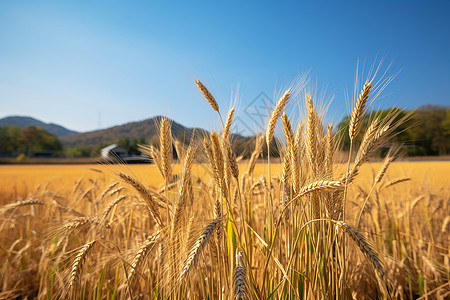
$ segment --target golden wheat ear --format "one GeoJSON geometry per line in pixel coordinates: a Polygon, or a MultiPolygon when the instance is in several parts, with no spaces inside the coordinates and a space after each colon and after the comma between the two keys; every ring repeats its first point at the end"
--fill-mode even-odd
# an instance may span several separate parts
{"type": "Polygon", "coordinates": [[[160,228],[164,227],[159,212],[158,205],[154,199],[151,193],[141,182],[127,174],[123,173],[118,173],[119,177],[126,183],[132,187],[134,188],[146,203],[156,223],[160,228]]]}
{"type": "Polygon", "coordinates": [[[367,109],[365,108],[366,102],[367,102],[372,85],[372,81],[365,83],[359,95],[350,119],[349,128],[349,136],[352,142],[355,139],[359,132],[364,119],[365,113],[367,109]]]}
{"type": "Polygon", "coordinates": [[[69,290],[72,290],[76,285],[78,281],[79,277],[79,275],[83,266],[83,264],[88,254],[93,247],[96,242],[96,240],[94,240],[84,245],[78,252],[72,265],[69,282],[69,290]]]}
{"type": "Polygon", "coordinates": [[[223,134],[223,139],[224,141],[228,141],[230,138],[230,132],[232,124],[232,121],[235,113],[235,109],[233,107],[229,112],[226,119],[223,134]]]}
{"type": "Polygon", "coordinates": [[[253,151],[250,159],[248,168],[247,173],[250,175],[252,175],[258,158],[261,154],[264,143],[264,135],[259,135],[256,139],[255,143],[255,147],[254,151],[253,151]]]}
{"type": "Polygon", "coordinates": [[[214,111],[218,112],[219,114],[219,107],[215,99],[206,87],[198,80],[196,80],[195,83],[206,99],[214,111]]]}
{"type": "Polygon", "coordinates": [[[132,284],[136,275],[139,271],[140,266],[141,267],[149,253],[151,249],[155,244],[158,240],[160,236],[160,232],[156,232],[158,233],[149,236],[141,246],[135,256],[131,264],[130,272],[129,272],[127,280],[128,280],[129,284],[132,284]]]}
{"type": "Polygon", "coordinates": [[[180,224],[183,214],[186,210],[186,203],[193,199],[189,199],[189,189],[191,186],[191,171],[194,158],[195,151],[195,147],[192,142],[187,150],[184,158],[183,167],[183,175],[178,197],[175,203],[174,215],[172,219],[171,227],[171,231],[170,235],[172,240],[176,240],[175,234],[179,228],[180,224]]]}
{"type": "Polygon", "coordinates": [[[285,91],[285,92],[281,97],[275,106],[275,107],[273,111],[269,120],[266,132],[266,141],[267,145],[269,145],[273,138],[275,129],[277,122],[278,118],[290,99],[291,93],[290,89],[289,89],[285,91]]]}
{"type": "Polygon", "coordinates": [[[241,300],[248,299],[247,290],[247,277],[245,265],[245,262],[242,250],[239,250],[236,255],[236,265],[233,271],[233,299],[237,300],[241,300]]]}
{"type": "Polygon", "coordinates": [[[368,258],[376,272],[381,282],[381,288],[387,292],[388,288],[386,283],[386,275],[383,261],[381,259],[375,249],[363,234],[359,232],[356,228],[348,224],[343,222],[338,222],[344,230],[356,244],[360,250],[364,255],[364,256],[368,258]]]}
{"type": "Polygon", "coordinates": [[[182,269],[181,273],[179,277],[179,281],[182,282],[186,280],[191,270],[195,268],[202,253],[205,247],[208,243],[212,235],[215,230],[221,223],[222,219],[214,219],[211,223],[206,226],[199,237],[197,239],[190,251],[182,269]]]}
{"type": "Polygon", "coordinates": [[[167,118],[162,118],[160,126],[160,147],[161,167],[164,174],[164,178],[167,184],[173,182],[172,171],[172,167],[171,163],[172,159],[172,140],[171,125],[167,118]]]}

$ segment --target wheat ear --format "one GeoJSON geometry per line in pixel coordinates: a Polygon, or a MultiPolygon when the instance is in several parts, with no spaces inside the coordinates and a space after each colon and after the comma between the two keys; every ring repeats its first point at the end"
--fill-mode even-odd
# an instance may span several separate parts
{"type": "Polygon", "coordinates": [[[211,143],[212,147],[213,157],[214,157],[213,162],[215,165],[214,171],[218,172],[217,173],[216,175],[219,183],[219,187],[224,197],[227,198],[228,196],[228,192],[226,184],[226,182],[230,181],[225,179],[226,175],[227,175],[224,168],[224,159],[221,144],[218,136],[216,132],[212,132],[210,136],[211,143]]]}
{"type": "Polygon", "coordinates": [[[383,264],[375,249],[366,238],[363,234],[360,233],[357,229],[346,223],[341,222],[339,223],[345,230],[345,231],[357,245],[361,251],[371,262],[375,270],[379,276],[382,281],[385,277],[385,273],[383,264]]]}
{"type": "Polygon", "coordinates": [[[147,188],[144,187],[139,181],[128,175],[124,173],[119,173],[119,177],[134,188],[141,196],[144,200],[150,210],[151,213],[156,223],[161,227],[163,227],[163,224],[160,217],[158,208],[157,204],[153,198],[153,197],[147,188]]]}
{"type": "Polygon", "coordinates": [[[114,206],[116,205],[127,197],[127,196],[122,195],[110,203],[105,209],[102,213],[101,218],[102,222],[104,222],[106,220],[107,216],[114,206]]]}
{"type": "Polygon", "coordinates": [[[387,185],[383,187],[386,188],[387,188],[392,186],[403,182],[409,181],[412,179],[408,177],[401,177],[403,178],[398,178],[391,181],[386,184],[387,185]]]}
{"type": "Polygon", "coordinates": [[[157,166],[160,173],[164,178],[164,172],[162,166],[161,156],[159,150],[153,146],[142,145],[138,145],[138,150],[147,155],[154,161],[157,166]]]}
{"type": "Polygon", "coordinates": [[[170,183],[172,180],[172,168],[171,164],[172,156],[172,142],[171,125],[167,118],[162,118],[160,126],[160,153],[162,170],[163,170],[166,183],[170,183]]]}
{"type": "Polygon", "coordinates": [[[209,163],[211,167],[212,174],[215,182],[217,186],[220,186],[219,177],[217,176],[218,172],[218,170],[216,170],[216,167],[214,159],[214,155],[211,144],[210,139],[206,137],[204,137],[203,141],[203,145],[206,152],[209,163]]]}
{"type": "Polygon", "coordinates": [[[287,142],[288,146],[289,158],[291,161],[290,167],[291,177],[295,193],[299,191],[300,187],[300,179],[299,175],[300,171],[300,164],[298,154],[297,146],[293,132],[291,124],[286,113],[283,111],[282,118],[282,123],[284,132],[287,142]]]}
{"type": "Polygon", "coordinates": [[[257,160],[261,153],[264,142],[264,135],[261,135],[256,138],[255,147],[254,151],[253,151],[249,162],[249,166],[247,172],[250,176],[252,174],[256,165],[257,160]]]}
{"type": "Polygon", "coordinates": [[[159,237],[159,232],[157,232],[157,233],[148,237],[139,249],[132,262],[131,265],[130,271],[128,275],[128,283],[132,283],[135,276],[140,267],[143,263],[148,254],[151,247],[155,244],[159,237]]]}
{"type": "Polygon", "coordinates": [[[333,190],[340,189],[344,188],[344,182],[340,180],[336,181],[319,180],[301,188],[296,197],[304,196],[305,195],[313,192],[327,190],[333,190]]]}
{"type": "Polygon", "coordinates": [[[196,80],[195,83],[202,93],[214,111],[215,111],[219,113],[219,107],[216,101],[212,95],[206,87],[198,80],[196,80]]]}
{"type": "Polygon", "coordinates": [[[178,198],[175,204],[174,218],[172,218],[171,231],[171,239],[176,241],[175,234],[176,230],[178,229],[182,214],[185,208],[186,201],[188,197],[188,191],[190,184],[190,177],[195,150],[193,144],[191,143],[187,151],[184,159],[183,170],[183,176],[178,198]]]}
{"type": "Polygon", "coordinates": [[[100,222],[98,218],[96,217],[78,217],[68,221],[64,226],[64,229],[67,230],[72,230],[79,229],[85,225],[88,224],[99,224],[100,222]]]}
{"type": "Polygon", "coordinates": [[[325,139],[325,169],[328,176],[331,176],[333,173],[333,165],[334,151],[333,136],[332,129],[333,131],[333,126],[332,124],[328,124],[327,131],[325,139]]]}
{"type": "Polygon", "coordinates": [[[349,135],[352,142],[358,134],[364,119],[366,109],[365,108],[366,103],[368,99],[370,90],[371,90],[372,81],[365,83],[360,93],[352,113],[349,125],[349,135]]]}
{"type": "Polygon", "coordinates": [[[285,107],[289,100],[291,93],[289,88],[281,97],[277,103],[273,111],[269,120],[268,125],[266,132],[266,141],[267,145],[269,145],[273,138],[275,129],[277,122],[278,119],[282,111],[285,107]]]}
{"type": "Polygon", "coordinates": [[[239,175],[239,171],[237,162],[236,157],[233,151],[230,143],[226,140],[224,140],[223,144],[224,152],[226,152],[227,164],[227,166],[229,166],[231,173],[234,178],[238,179],[239,175]]]}
{"type": "Polygon", "coordinates": [[[231,127],[233,118],[235,111],[235,110],[233,107],[229,112],[226,119],[225,124],[223,135],[223,139],[225,140],[229,140],[231,127]]]}
{"type": "Polygon", "coordinates": [[[119,181],[116,181],[114,182],[105,188],[99,198],[96,202],[96,205],[98,205],[103,199],[109,191],[113,189],[113,188],[119,184],[119,181]]]}
{"type": "Polygon", "coordinates": [[[72,267],[70,275],[69,286],[69,290],[71,290],[76,284],[79,278],[79,274],[82,268],[83,264],[84,261],[87,256],[88,253],[92,248],[96,242],[96,240],[95,240],[86,244],[79,250],[75,259],[72,265],[72,267]]]}
{"type": "Polygon", "coordinates": [[[318,120],[317,114],[314,108],[312,97],[308,93],[305,96],[305,102],[307,110],[307,118],[304,142],[305,140],[305,148],[312,171],[315,176],[317,172],[317,147],[318,149],[317,141],[317,137],[315,133],[318,120]]]}
{"type": "Polygon", "coordinates": [[[215,219],[205,227],[201,235],[197,239],[194,245],[188,255],[187,259],[186,259],[179,278],[180,282],[184,281],[188,276],[190,271],[195,268],[199,258],[205,247],[208,243],[213,232],[220,224],[222,220],[220,219],[215,219]]]}
{"type": "Polygon", "coordinates": [[[30,199],[31,200],[20,201],[10,204],[8,204],[2,207],[1,211],[0,209],[0,214],[4,214],[9,213],[14,210],[24,206],[35,205],[44,205],[44,202],[38,200],[30,199]]]}
{"type": "Polygon", "coordinates": [[[282,176],[281,179],[282,188],[281,199],[281,203],[285,212],[284,211],[285,216],[285,220],[289,220],[289,208],[285,207],[289,201],[290,195],[290,188],[289,179],[291,176],[291,161],[290,157],[291,153],[288,151],[285,155],[283,162],[282,176]]]}
{"type": "Polygon", "coordinates": [[[241,300],[248,299],[247,295],[246,278],[246,272],[245,263],[242,250],[239,250],[236,255],[236,265],[233,272],[233,299],[237,300],[241,300]]]}

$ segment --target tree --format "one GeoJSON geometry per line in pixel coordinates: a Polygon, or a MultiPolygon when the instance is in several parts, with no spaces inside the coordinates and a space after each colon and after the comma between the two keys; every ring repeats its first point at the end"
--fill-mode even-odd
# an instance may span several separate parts
{"type": "MultiPolygon", "coordinates": [[[[421,107],[414,111],[411,118],[397,127],[391,142],[399,142],[405,145],[408,151],[408,155],[445,155],[450,153],[450,110],[448,107],[427,105],[421,107]]],[[[348,129],[350,116],[345,116],[338,126],[338,133],[341,138],[341,146],[346,150],[349,148],[350,142],[348,134],[348,129]]],[[[382,120],[392,110],[381,110],[371,113],[370,115],[377,116],[382,120]]],[[[369,114],[365,119],[362,126],[364,130],[369,124],[370,120],[369,114]]],[[[398,120],[406,115],[406,111],[402,111],[396,119],[398,120]]],[[[362,138],[362,132],[356,139],[356,144],[359,144],[362,138]]]]}
{"type": "Polygon", "coordinates": [[[450,137],[448,133],[450,125],[450,109],[442,106],[434,106],[429,105],[418,108],[414,115],[413,120],[417,125],[410,129],[411,138],[413,139],[414,148],[412,149],[415,155],[444,155],[450,153],[450,137]]]}
{"type": "MultiPolygon", "coordinates": [[[[360,132],[354,141],[355,145],[359,145],[363,138],[364,134],[366,130],[370,125],[373,119],[377,118],[381,120],[385,118],[389,115],[398,111],[399,112],[394,121],[394,123],[400,121],[408,112],[401,110],[397,108],[392,108],[387,110],[383,110],[373,111],[367,114],[366,115],[363,121],[360,132]]],[[[345,116],[338,125],[337,132],[340,138],[341,146],[344,150],[348,150],[350,146],[349,128],[349,124],[351,116],[345,116]]],[[[410,134],[408,130],[412,125],[411,120],[407,120],[407,121],[399,125],[396,129],[391,140],[393,142],[398,142],[402,143],[407,144],[411,142],[411,138],[410,134]]]]}
{"type": "Polygon", "coordinates": [[[62,150],[62,146],[57,136],[54,135],[42,129],[34,127],[30,127],[20,130],[20,128],[16,126],[6,126],[0,128],[0,151],[8,153],[13,156],[17,151],[22,151],[29,154],[36,151],[45,150],[59,151],[62,150]]]}
{"type": "Polygon", "coordinates": [[[19,147],[19,137],[21,133],[20,127],[16,126],[3,126],[5,127],[0,127],[0,152],[10,152],[10,153],[18,151],[19,147]]]}

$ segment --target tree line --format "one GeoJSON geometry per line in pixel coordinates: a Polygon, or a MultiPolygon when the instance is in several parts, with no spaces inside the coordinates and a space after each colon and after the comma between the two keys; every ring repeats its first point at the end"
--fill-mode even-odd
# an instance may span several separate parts
{"type": "Polygon", "coordinates": [[[31,155],[40,151],[54,151],[55,153],[61,152],[63,148],[61,143],[57,136],[48,132],[43,129],[32,126],[22,129],[17,126],[4,126],[0,128],[0,153],[6,156],[12,156],[21,153],[28,155],[31,155]]]}
{"type": "MultiPolygon", "coordinates": [[[[408,155],[413,156],[444,155],[450,155],[450,108],[446,106],[437,106],[427,105],[419,108],[413,112],[410,118],[396,129],[392,142],[402,143],[408,155]]],[[[29,156],[39,151],[50,150],[56,155],[63,155],[73,157],[91,157],[98,156],[102,148],[111,143],[103,143],[93,147],[73,147],[64,149],[58,137],[40,128],[32,127],[21,129],[16,126],[5,126],[0,128],[0,154],[4,156],[16,156],[21,153],[29,156]]],[[[127,150],[129,154],[139,154],[138,145],[149,143],[145,138],[120,138],[113,142],[127,150]]],[[[350,116],[346,116],[341,121],[334,132],[339,135],[343,150],[348,150],[350,143],[348,135],[348,127],[350,116]]],[[[233,147],[238,155],[251,153],[254,146],[255,138],[241,138],[234,140],[233,147]]],[[[380,110],[368,113],[362,125],[367,127],[375,116],[382,118],[398,109],[380,110]]],[[[409,112],[399,110],[397,121],[409,112]]],[[[360,143],[363,137],[361,135],[356,138],[356,143],[360,143]]],[[[157,144],[157,139],[149,137],[152,144],[157,144]]],[[[274,145],[271,149],[279,149],[274,145]]],[[[278,152],[271,155],[277,156],[278,152]]]]}
{"type": "MultiPolygon", "coordinates": [[[[450,155],[450,108],[445,106],[441,106],[425,105],[412,112],[411,117],[397,128],[392,139],[392,143],[403,143],[406,152],[410,156],[421,156],[446,155],[450,155]]],[[[348,150],[350,143],[348,131],[350,116],[346,116],[338,125],[337,133],[340,136],[342,145],[344,150],[348,150]]],[[[399,110],[396,108],[385,110],[380,110],[367,114],[366,118],[363,123],[363,127],[369,126],[371,119],[375,117],[382,118],[388,114],[399,110]]],[[[400,110],[396,120],[397,121],[404,117],[409,112],[400,110]]],[[[362,141],[362,134],[356,138],[356,144],[362,141]]]]}

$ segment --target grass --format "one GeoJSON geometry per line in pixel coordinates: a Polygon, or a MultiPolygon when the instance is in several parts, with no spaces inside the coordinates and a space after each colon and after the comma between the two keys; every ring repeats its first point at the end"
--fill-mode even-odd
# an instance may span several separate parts
{"type": "MultiPolygon", "coordinates": [[[[312,97],[304,93],[307,119],[296,127],[282,111],[288,100],[295,101],[300,92],[288,90],[281,97],[269,122],[267,130],[258,144],[270,147],[279,118],[284,134],[277,139],[281,146],[281,162],[270,156],[261,157],[261,147],[257,146],[252,157],[261,159],[259,163],[238,162],[230,147],[229,132],[233,122],[234,110],[229,110],[223,130],[203,137],[203,143],[194,138],[186,149],[175,142],[179,162],[172,161],[172,140],[168,120],[161,120],[160,148],[142,147],[157,156],[156,165],[126,166],[115,165],[75,166],[0,166],[2,176],[0,217],[1,257],[0,298],[22,298],[26,297],[88,299],[146,298],[165,299],[282,299],[324,299],[444,298],[450,295],[449,278],[448,211],[450,163],[433,162],[421,163],[396,162],[389,164],[367,162],[380,147],[388,143],[391,132],[398,124],[392,122],[396,112],[382,119],[373,118],[372,126],[364,129],[359,123],[366,111],[370,87],[366,84],[355,108],[351,136],[363,130],[366,136],[361,145],[353,145],[348,161],[338,164],[335,160],[338,143],[331,127],[323,124],[312,97]]],[[[221,120],[219,106],[205,85],[195,82],[221,120]]]]}

